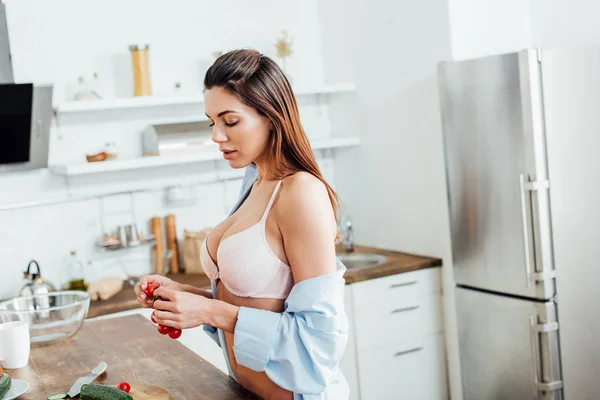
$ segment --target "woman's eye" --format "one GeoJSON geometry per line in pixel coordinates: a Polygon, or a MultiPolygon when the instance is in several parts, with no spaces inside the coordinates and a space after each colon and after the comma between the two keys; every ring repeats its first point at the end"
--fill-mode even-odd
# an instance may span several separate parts
{"type": "Polygon", "coordinates": [[[226,122],[226,125],[230,127],[234,126],[239,122],[237,121],[233,122],[230,122],[232,123],[226,122]]]}

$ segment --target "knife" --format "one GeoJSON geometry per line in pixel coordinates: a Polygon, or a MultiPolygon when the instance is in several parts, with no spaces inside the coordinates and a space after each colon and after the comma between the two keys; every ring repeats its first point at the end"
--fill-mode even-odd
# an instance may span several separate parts
{"type": "Polygon", "coordinates": [[[72,398],[78,396],[80,393],[81,389],[84,384],[88,384],[92,382],[107,369],[107,364],[104,362],[100,362],[88,375],[78,378],[70,389],[67,394],[72,398]]]}

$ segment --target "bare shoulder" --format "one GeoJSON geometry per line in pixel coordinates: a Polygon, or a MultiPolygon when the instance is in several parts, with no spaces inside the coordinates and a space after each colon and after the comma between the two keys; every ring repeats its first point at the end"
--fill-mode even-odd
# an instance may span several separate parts
{"type": "Polygon", "coordinates": [[[331,209],[331,205],[327,189],[324,183],[319,179],[313,175],[307,172],[301,171],[283,179],[280,197],[278,201],[280,204],[280,209],[284,210],[289,207],[297,208],[312,207],[323,207],[331,209]]]}
{"type": "Polygon", "coordinates": [[[334,214],[327,187],[321,180],[307,172],[299,172],[291,176],[284,178],[279,199],[276,204],[277,212],[277,223],[282,234],[285,251],[291,267],[295,282],[333,272],[336,268],[335,249],[336,224],[334,214]]]}

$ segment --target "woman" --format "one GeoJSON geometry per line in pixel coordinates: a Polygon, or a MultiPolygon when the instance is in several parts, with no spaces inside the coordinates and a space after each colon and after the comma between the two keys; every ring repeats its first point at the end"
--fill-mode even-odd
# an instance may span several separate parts
{"type": "Polygon", "coordinates": [[[333,190],[322,177],[301,124],[295,97],[285,75],[272,60],[253,50],[236,50],[220,56],[207,72],[204,83],[206,114],[213,129],[212,140],[217,143],[232,168],[247,168],[240,200],[231,215],[212,230],[201,247],[201,265],[212,283],[212,293],[174,282],[162,276],[143,276],[135,290],[144,307],[154,307],[156,323],[181,329],[202,325],[222,349],[231,376],[247,389],[265,399],[348,399],[347,382],[338,367],[347,342],[348,326],[343,304],[345,267],[336,261],[335,252],[337,198],[333,190]],[[144,290],[150,282],[161,286],[153,293],[162,300],[145,299],[144,290]]]}

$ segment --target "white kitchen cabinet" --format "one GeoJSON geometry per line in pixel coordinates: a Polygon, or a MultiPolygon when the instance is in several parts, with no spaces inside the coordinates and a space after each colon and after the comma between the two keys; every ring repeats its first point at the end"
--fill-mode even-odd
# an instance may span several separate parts
{"type": "Polygon", "coordinates": [[[373,400],[392,399],[427,400],[444,400],[448,399],[447,388],[440,268],[429,268],[346,285],[346,309],[350,325],[351,336],[343,362],[342,369],[350,385],[351,399],[373,400]]]}
{"type": "Polygon", "coordinates": [[[368,400],[420,400],[447,399],[447,393],[444,357],[444,340],[442,334],[436,334],[399,342],[394,344],[360,352],[359,359],[361,399],[368,400]]]}
{"type": "Polygon", "coordinates": [[[345,285],[345,308],[347,313],[350,330],[350,333],[345,353],[340,362],[340,367],[348,383],[350,391],[350,400],[357,400],[361,397],[359,395],[358,374],[358,367],[356,359],[355,340],[355,336],[353,327],[355,326],[354,319],[354,314],[352,311],[352,294],[351,285],[345,285]]]}
{"type": "Polygon", "coordinates": [[[381,304],[373,307],[370,311],[360,310],[354,313],[354,322],[356,335],[355,339],[357,349],[364,350],[393,344],[397,342],[417,337],[421,337],[441,332],[443,331],[442,308],[442,301],[439,294],[432,294],[388,304],[381,304]]]}

